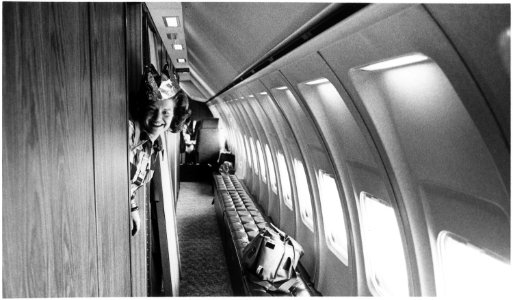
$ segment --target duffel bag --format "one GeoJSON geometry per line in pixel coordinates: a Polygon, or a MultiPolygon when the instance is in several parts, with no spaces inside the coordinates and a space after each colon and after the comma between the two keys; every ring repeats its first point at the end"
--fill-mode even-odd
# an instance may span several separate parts
{"type": "Polygon", "coordinates": [[[303,253],[303,248],[291,237],[287,235],[271,224],[271,227],[266,227],[260,230],[258,235],[245,247],[243,251],[242,262],[247,271],[255,276],[259,279],[273,283],[289,280],[295,276],[295,270],[298,262],[303,253]]]}

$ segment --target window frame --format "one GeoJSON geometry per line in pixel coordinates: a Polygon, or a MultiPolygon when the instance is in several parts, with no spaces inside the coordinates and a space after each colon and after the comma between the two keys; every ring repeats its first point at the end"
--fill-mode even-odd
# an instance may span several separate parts
{"type": "Polygon", "coordinates": [[[316,173],[320,200],[324,230],[324,237],[329,250],[343,263],[348,267],[349,245],[349,236],[347,230],[346,222],[344,213],[345,213],[341,203],[342,199],[338,190],[338,185],[334,175],[322,169],[318,169],[316,173]],[[344,230],[340,232],[341,244],[335,241],[334,228],[341,228],[344,230]],[[331,203],[337,207],[340,206],[340,214],[335,217],[330,217],[335,210],[331,205],[327,207],[328,203],[331,203]],[[333,201],[335,194],[338,196],[333,201]],[[328,177],[331,181],[326,181],[328,177]],[[326,184],[332,185],[331,187],[326,184]],[[329,193],[328,190],[332,190],[329,193]],[[341,220],[342,224],[339,223],[341,220]]]}

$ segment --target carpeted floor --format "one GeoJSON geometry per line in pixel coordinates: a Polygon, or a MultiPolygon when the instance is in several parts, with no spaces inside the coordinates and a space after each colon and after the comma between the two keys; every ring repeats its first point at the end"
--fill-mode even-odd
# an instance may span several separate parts
{"type": "Polygon", "coordinates": [[[213,198],[212,189],[208,183],[194,182],[181,182],[177,210],[178,233],[179,237],[182,275],[180,282],[180,296],[232,296],[233,294],[218,226],[216,219],[214,207],[211,203],[213,198]]]}

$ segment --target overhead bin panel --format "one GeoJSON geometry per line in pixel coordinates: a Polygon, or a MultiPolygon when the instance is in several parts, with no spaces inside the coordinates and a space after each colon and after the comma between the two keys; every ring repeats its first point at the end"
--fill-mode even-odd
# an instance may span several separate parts
{"type": "MultiPolygon", "coordinates": [[[[466,239],[468,243],[494,253],[509,261],[510,241],[510,206],[509,191],[504,182],[509,182],[509,153],[499,127],[477,83],[445,34],[421,5],[415,5],[379,21],[318,51],[347,89],[379,149],[399,202],[402,214],[406,214],[411,231],[420,279],[420,292],[424,295],[447,295],[444,268],[439,259],[444,256],[441,234],[446,231],[466,239]]],[[[501,288],[473,285],[470,291],[491,291],[501,288]]],[[[485,272],[484,277],[493,275],[485,272]]],[[[467,272],[477,272],[473,269],[467,272]]]]}

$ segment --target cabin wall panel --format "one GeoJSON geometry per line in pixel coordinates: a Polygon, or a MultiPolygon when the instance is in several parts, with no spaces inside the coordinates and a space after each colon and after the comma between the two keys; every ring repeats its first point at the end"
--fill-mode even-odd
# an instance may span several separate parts
{"type": "MultiPolygon", "coordinates": [[[[143,27],[142,23],[143,19],[141,3],[127,3],[127,29],[126,38],[127,48],[127,72],[129,107],[131,115],[131,119],[135,119],[136,109],[140,100],[139,93],[141,82],[141,74],[143,74],[143,27]]],[[[139,233],[131,238],[131,260],[132,296],[137,297],[143,297],[147,296],[147,276],[147,251],[146,246],[147,224],[143,221],[147,219],[147,204],[145,199],[146,189],[144,186],[136,195],[135,200],[139,207],[139,213],[143,224],[139,233]]]]}
{"type": "MultiPolygon", "coordinates": [[[[350,160],[359,162],[373,169],[378,169],[375,162],[379,161],[379,157],[373,146],[370,136],[365,136],[361,130],[365,130],[365,125],[358,119],[359,114],[351,103],[351,99],[344,91],[335,74],[331,72],[326,64],[318,54],[313,54],[305,57],[297,63],[282,68],[283,73],[293,86],[298,88],[300,97],[298,99],[311,114],[323,140],[337,176],[340,180],[345,201],[344,208],[351,225],[347,235],[352,237],[350,243],[354,257],[352,271],[357,289],[355,293],[359,295],[370,295],[366,286],[359,226],[359,220],[357,206],[357,200],[360,190],[354,190],[355,183],[351,181],[345,161],[350,160]],[[305,83],[319,78],[325,78],[330,81],[321,85],[309,85],[305,83]]],[[[383,173],[381,185],[388,180],[384,175],[384,170],[379,170],[383,173]]],[[[376,194],[384,199],[389,199],[388,195],[376,194]]]]}
{"type": "Polygon", "coordinates": [[[97,261],[96,247],[92,126],[89,57],[88,9],[87,4],[54,3],[3,3],[3,10],[3,152],[2,156],[3,164],[2,238],[3,244],[3,297],[85,297],[98,296],[97,261]]]}
{"type": "MultiPolygon", "coordinates": [[[[274,87],[287,85],[288,82],[280,73],[276,72],[271,74],[265,79],[266,85],[270,88],[277,104],[291,125],[291,129],[303,150],[304,158],[298,157],[307,162],[306,168],[309,173],[309,177],[313,179],[318,177],[318,171],[321,170],[328,172],[329,174],[336,175],[335,169],[331,161],[324,143],[315,127],[311,116],[305,108],[299,101],[300,98],[294,88],[290,87],[289,90],[283,90],[271,89],[274,87]]],[[[348,235],[348,247],[347,254],[349,263],[343,262],[328,248],[328,244],[325,232],[327,231],[323,217],[320,203],[314,203],[316,208],[317,236],[319,254],[319,262],[315,276],[314,275],[316,287],[323,295],[351,295],[355,294],[355,283],[353,270],[354,256],[353,252],[351,248],[350,235],[348,235]],[[342,278],[341,282],[332,282],[330,278],[342,278]]],[[[344,213],[347,211],[345,202],[344,189],[340,189],[339,194],[344,213]]],[[[308,67],[309,72],[302,71],[302,73],[310,74],[316,68],[308,67]]],[[[314,191],[317,195],[314,199],[319,197],[318,191],[314,191]]],[[[348,220],[347,215],[344,215],[345,220],[348,220]]],[[[340,230],[346,230],[346,228],[340,228],[340,230]]],[[[311,236],[308,240],[312,240],[311,236]]],[[[317,77],[310,79],[317,79],[317,77]]]]}
{"type": "Polygon", "coordinates": [[[98,264],[99,296],[130,296],[131,292],[130,279],[130,271],[129,216],[128,170],[127,161],[128,154],[127,135],[127,104],[125,46],[125,16],[123,3],[91,3],[91,71],[93,80],[92,85],[95,182],[98,246],[98,264]]]}
{"type": "Polygon", "coordinates": [[[278,188],[278,183],[276,182],[276,191],[273,191],[271,176],[272,173],[277,182],[279,178],[276,173],[276,165],[277,167],[276,155],[272,155],[278,152],[283,152],[283,147],[278,137],[275,129],[267,113],[263,109],[260,103],[262,98],[267,97],[267,94],[261,94],[266,88],[258,82],[255,82],[249,86],[256,97],[254,101],[248,102],[252,109],[258,121],[259,119],[267,141],[262,146],[264,153],[263,153],[266,161],[267,177],[267,190],[268,198],[259,200],[263,202],[266,213],[269,213],[270,203],[279,203],[278,188]],[[266,143],[270,150],[271,157],[267,157],[265,151],[265,144],[266,143]],[[273,169],[269,168],[269,158],[272,162],[273,169]]]}
{"type": "Polygon", "coordinates": [[[129,108],[130,118],[134,119],[136,112],[135,110],[138,106],[139,94],[141,83],[141,75],[143,72],[143,49],[142,16],[142,3],[127,3],[126,6],[127,29],[126,34],[126,45],[127,47],[126,51],[127,59],[127,79],[128,83],[127,87],[129,98],[129,108]]]}
{"type": "Polygon", "coordinates": [[[264,175],[268,179],[267,165],[265,162],[265,157],[263,163],[258,155],[258,147],[257,140],[259,141],[261,146],[268,143],[266,136],[265,131],[258,119],[255,117],[255,113],[250,106],[249,102],[256,101],[254,97],[249,97],[250,91],[244,90],[244,96],[246,99],[240,102],[241,109],[245,111],[250,122],[255,130],[256,135],[257,133],[257,138],[255,141],[255,149],[259,166],[259,176],[257,176],[257,180],[259,187],[259,193],[255,196],[257,196],[257,202],[263,206],[267,206],[267,202],[269,198],[267,183],[264,183],[263,178],[264,175]]]}
{"type": "MultiPolygon", "coordinates": [[[[250,116],[250,112],[246,111],[244,107],[243,101],[247,101],[245,99],[234,101],[234,106],[238,111],[244,121],[247,125],[250,130],[250,136],[248,136],[248,144],[249,148],[248,150],[251,154],[250,159],[252,160],[253,166],[251,174],[252,182],[252,187],[251,191],[255,197],[257,202],[261,205],[261,196],[265,188],[262,181],[261,177],[262,167],[260,162],[258,158],[257,145],[257,141],[261,140],[259,134],[259,130],[253,122],[252,118],[250,116]],[[251,136],[253,140],[253,146],[251,146],[251,141],[249,138],[251,136]],[[256,171],[256,170],[258,170],[258,175],[256,171]],[[255,161],[254,156],[256,159],[255,161]]],[[[248,96],[241,90],[237,91],[238,96],[246,98],[248,96]]]]}
{"type": "MultiPolygon", "coordinates": [[[[279,144],[273,145],[273,151],[279,150],[284,156],[287,167],[287,171],[289,175],[289,179],[295,179],[294,172],[292,165],[292,158],[299,155],[299,148],[298,143],[293,133],[289,123],[283,113],[270,95],[266,95],[260,98],[258,103],[262,105],[262,109],[267,114],[276,133],[275,138],[279,140],[279,144]]],[[[270,206],[270,213],[273,214],[273,207],[279,208],[276,213],[279,213],[279,217],[280,222],[277,222],[287,233],[296,238],[296,216],[294,212],[298,207],[294,200],[297,195],[293,181],[289,181],[290,184],[293,209],[290,209],[284,202],[284,195],[279,166],[276,158],[274,165],[277,176],[277,184],[279,193],[279,197],[273,197],[270,206]]]]}
{"type": "MultiPolygon", "coordinates": [[[[240,118],[241,116],[235,109],[234,102],[229,103],[225,102],[226,103],[225,108],[228,113],[237,124],[236,128],[239,128],[241,135],[241,151],[244,155],[244,160],[246,163],[246,167],[245,165],[243,173],[244,183],[250,192],[253,188],[253,178],[252,174],[253,172],[252,167],[249,167],[250,165],[249,161],[252,159],[251,156],[250,148],[248,148],[244,142],[244,136],[249,137],[249,130],[247,127],[245,122],[240,118]]],[[[235,98],[235,96],[229,95],[225,97],[225,100],[235,98]]]]}
{"type": "MultiPolygon", "coordinates": [[[[254,162],[253,155],[253,149],[251,146],[251,142],[250,137],[255,139],[254,129],[249,122],[248,118],[245,113],[241,111],[237,101],[240,100],[235,100],[230,104],[230,108],[234,112],[234,116],[239,117],[239,123],[243,125],[245,129],[244,133],[246,137],[246,151],[247,155],[246,160],[247,162],[251,161],[251,167],[247,169],[247,173],[246,171],[248,181],[246,185],[253,196],[258,195],[258,179],[256,175],[255,168],[254,162]]],[[[238,94],[231,95],[236,99],[240,97],[238,94]]]]}
{"type": "Polygon", "coordinates": [[[476,80],[504,133],[504,138],[510,143],[510,101],[511,96],[510,87],[510,40],[509,36],[511,4],[465,5],[430,4],[425,7],[437,22],[453,44],[476,80]]]}
{"type": "Polygon", "coordinates": [[[242,128],[234,118],[227,106],[229,105],[223,102],[219,102],[216,106],[218,110],[221,115],[225,116],[227,126],[231,127],[233,134],[234,132],[231,148],[235,147],[236,163],[236,174],[239,179],[245,180],[247,166],[246,161],[246,157],[244,147],[241,139],[242,137],[242,128]]]}
{"type": "MultiPolygon", "coordinates": [[[[509,163],[505,142],[478,86],[451,42],[423,6],[413,6],[318,51],[343,83],[367,125],[379,151],[397,197],[402,222],[409,228],[411,240],[407,241],[411,264],[412,294],[432,295],[436,294],[435,277],[438,248],[434,242],[438,231],[436,209],[428,210],[431,205],[438,205],[437,191],[421,193],[425,183],[433,183],[482,198],[498,202],[509,211],[508,196],[497,196],[493,193],[505,193],[498,176],[485,176],[484,161],[474,154],[478,148],[484,148],[492,153],[495,165],[503,178],[509,178],[505,171],[509,163]],[[397,88],[358,68],[379,61],[412,53],[422,53],[431,59],[435,64],[424,63],[429,69],[403,77],[397,88]],[[427,94],[412,81],[429,88],[422,76],[427,74],[435,79],[436,89],[431,88],[427,94]],[[409,91],[416,94],[408,98],[396,91],[409,91]],[[463,113],[456,113],[456,118],[448,114],[456,108],[463,113]],[[467,129],[467,123],[475,127],[474,133],[467,129]],[[475,171],[468,171],[472,166],[476,166],[475,171]],[[449,134],[462,139],[449,138],[449,134]],[[463,152],[459,150],[471,143],[463,152]],[[411,112],[415,107],[417,114],[411,112]],[[431,113],[440,109],[437,114],[431,113]]],[[[464,220],[468,226],[478,226],[477,221],[464,211],[447,221],[455,224],[464,220]]],[[[410,70],[419,70],[422,64],[412,65],[410,70]]],[[[401,66],[398,70],[405,70],[409,66],[401,66]]]]}

